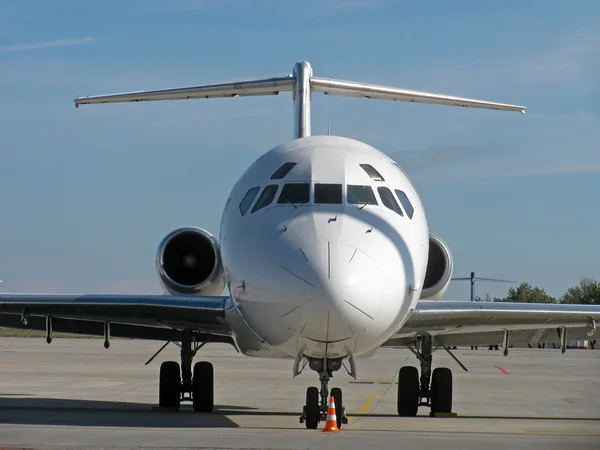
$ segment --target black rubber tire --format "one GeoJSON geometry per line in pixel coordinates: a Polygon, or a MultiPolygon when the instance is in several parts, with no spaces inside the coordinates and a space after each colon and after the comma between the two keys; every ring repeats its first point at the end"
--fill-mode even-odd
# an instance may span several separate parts
{"type": "Polygon", "coordinates": [[[343,406],[343,397],[341,388],[337,387],[331,389],[331,394],[334,398],[337,426],[340,430],[342,426],[343,406]]]}
{"type": "Polygon", "coordinates": [[[440,413],[452,413],[453,382],[451,369],[445,368],[437,368],[433,371],[431,383],[431,414],[440,413]]]}
{"type": "Polygon", "coordinates": [[[416,367],[409,366],[405,366],[400,369],[399,373],[397,397],[397,411],[399,416],[406,417],[413,417],[417,415],[419,400],[419,374],[416,367]]]}
{"type": "Polygon", "coordinates": [[[202,361],[196,363],[194,366],[192,382],[192,394],[193,408],[195,412],[212,412],[214,407],[214,371],[213,366],[210,362],[202,361]]]}
{"type": "Polygon", "coordinates": [[[159,407],[174,408],[178,411],[180,407],[181,391],[181,375],[179,363],[172,361],[166,361],[161,364],[159,376],[159,407]]]}
{"type": "Polygon", "coordinates": [[[306,417],[305,424],[307,429],[317,429],[320,420],[319,397],[319,392],[317,387],[308,387],[306,393],[306,417]]]}

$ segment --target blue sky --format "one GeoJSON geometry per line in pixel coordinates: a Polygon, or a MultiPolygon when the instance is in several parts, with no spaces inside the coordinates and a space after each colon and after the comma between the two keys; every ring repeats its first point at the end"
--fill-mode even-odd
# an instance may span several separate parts
{"type": "MultiPolygon", "coordinates": [[[[248,165],[262,153],[292,136],[291,96],[73,107],[72,99],[79,95],[186,86],[244,77],[289,73],[297,60],[310,60],[316,76],[333,77],[526,105],[527,114],[313,96],[313,134],[324,134],[330,121],[333,133],[365,141],[392,156],[410,173],[425,203],[431,230],[451,245],[457,277],[474,270],[480,276],[527,280],[557,296],[583,276],[600,277],[600,26],[600,2],[526,1],[497,2],[461,1],[308,0],[302,1],[115,1],[95,2],[22,0],[0,2],[0,278],[5,280],[2,290],[38,292],[159,292],[153,265],[157,243],[173,228],[192,224],[217,234],[222,208],[232,186],[248,165]]],[[[448,298],[468,299],[468,283],[452,285],[448,298]]],[[[505,295],[507,285],[481,285],[478,294],[505,295]]]]}

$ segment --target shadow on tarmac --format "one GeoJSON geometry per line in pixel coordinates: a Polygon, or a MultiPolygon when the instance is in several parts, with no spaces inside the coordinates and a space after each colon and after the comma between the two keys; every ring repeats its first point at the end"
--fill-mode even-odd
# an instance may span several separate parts
{"type": "MultiPolygon", "coordinates": [[[[169,412],[153,411],[154,404],[70,399],[32,398],[27,395],[0,394],[0,423],[9,424],[59,425],[76,426],[121,427],[205,428],[236,428],[240,427],[229,417],[242,416],[268,416],[299,417],[300,411],[289,412],[258,410],[254,408],[228,405],[215,405],[215,411],[211,413],[194,413],[191,404],[183,403],[179,412],[169,412]]],[[[459,416],[455,418],[438,420],[459,420],[464,419],[497,420],[514,419],[519,420],[578,421],[600,421],[600,418],[549,417],[539,416],[524,417],[520,416],[459,416]]],[[[365,413],[361,414],[349,414],[349,418],[389,418],[397,416],[389,414],[365,413]]],[[[399,421],[414,420],[414,418],[398,418],[399,421]]],[[[428,416],[424,415],[416,418],[426,420],[428,416]]]]}
{"type": "Polygon", "coordinates": [[[179,412],[171,412],[153,411],[154,404],[70,399],[36,398],[11,394],[0,394],[0,423],[9,424],[25,424],[48,425],[127,427],[151,427],[182,428],[189,427],[234,428],[239,426],[226,416],[233,414],[244,414],[251,413],[252,408],[224,405],[216,405],[213,413],[197,413],[193,411],[191,404],[183,403],[179,412]]]}

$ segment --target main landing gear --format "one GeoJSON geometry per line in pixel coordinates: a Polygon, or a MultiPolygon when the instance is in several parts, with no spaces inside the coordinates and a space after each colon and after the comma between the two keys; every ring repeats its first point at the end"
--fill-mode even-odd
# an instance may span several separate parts
{"type": "Polygon", "coordinates": [[[181,401],[191,401],[195,412],[212,412],[214,405],[214,373],[212,363],[204,361],[198,362],[192,367],[192,361],[197,352],[205,343],[201,344],[193,342],[189,333],[184,331],[181,346],[181,370],[180,364],[174,361],[166,361],[161,364],[159,379],[159,407],[179,409],[181,401]]]}
{"type": "Polygon", "coordinates": [[[337,424],[338,428],[341,428],[342,424],[347,424],[348,420],[343,403],[342,389],[336,387],[331,389],[331,394],[328,390],[329,381],[333,376],[333,372],[339,370],[342,366],[342,359],[322,359],[308,358],[308,363],[310,368],[318,373],[321,384],[321,390],[314,386],[307,388],[306,395],[306,402],[300,419],[300,423],[305,423],[307,429],[316,429],[320,421],[326,419],[327,415],[329,395],[333,396],[335,405],[337,424]]]}
{"type": "Polygon", "coordinates": [[[416,367],[408,366],[402,367],[399,372],[397,399],[397,411],[399,416],[409,417],[417,415],[418,407],[423,406],[430,407],[430,415],[433,416],[437,413],[452,413],[453,382],[451,369],[445,368],[437,368],[432,371],[432,353],[439,348],[444,348],[461,366],[465,371],[467,370],[445,346],[439,347],[433,350],[432,339],[431,335],[424,335],[418,341],[408,347],[420,361],[421,375],[416,367]]]}

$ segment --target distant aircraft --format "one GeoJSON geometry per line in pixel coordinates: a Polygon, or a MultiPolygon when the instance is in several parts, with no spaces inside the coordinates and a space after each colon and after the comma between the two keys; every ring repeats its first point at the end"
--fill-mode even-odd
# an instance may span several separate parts
{"type": "Polygon", "coordinates": [[[333,395],[338,412],[338,426],[347,422],[341,388],[328,389],[333,373],[344,367],[351,376],[357,378],[357,357],[370,355],[382,346],[407,346],[419,360],[421,370],[411,366],[401,367],[398,378],[397,411],[400,416],[416,416],[419,406],[429,407],[432,414],[452,412],[453,383],[451,369],[439,367],[432,371],[432,352],[443,348],[461,365],[449,346],[502,341],[506,352],[510,342],[535,343],[558,335],[564,351],[568,329],[571,339],[593,332],[600,313],[598,306],[467,302],[440,302],[454,272],[450,249],[439,237],[430,234],[423,206],[412,182],[397,163],[366,143],[337,136],[311,136],[310,105],[312,93],[524,112],[524,107],[346,81],[315,77],[308,62],[298,62],[290,75],[176,89],[76,98],[76,106],[87,104],[268,95],[291,91],[294,104],[294,139],[272,149],[256,160],[235,184],[224,207],[219,237],[195,226],[172,230],[158,246],[155,268],[166,295],[54,295],[0,294],[0,326],[44,328],[51,343],[53,330],[104,335],[106,348],[111,336],[167,341],[181,346],[181,362],[162,362],[159,380],[159,406],[178,409],[181,401],[191,401],[196,412],[211,412],[214,405],[214,367],[206,360],[192,365],[194,356],[206,343],[225,342],[249,356],[290,358],[294,377],[307,366],[319,375],[320,387],[308,387],[301,419],[312,430],[326,416],[328,395],[333,395]],[[220,295],[227,284],[230,296],[220,295]]]}

